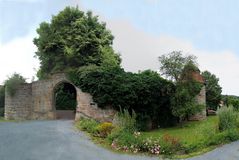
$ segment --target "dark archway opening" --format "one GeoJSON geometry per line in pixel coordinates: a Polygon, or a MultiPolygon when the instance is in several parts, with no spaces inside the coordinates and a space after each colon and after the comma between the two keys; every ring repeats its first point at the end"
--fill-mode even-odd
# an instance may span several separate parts
{"type": "Polygon", "coordinates": [[[77,99],[76,101],[77,94],[76,89],[73,85],[69,83],[63,82],[56,86],[56,87],[54,91],[56,115],[56,119],[74,119],[75,117],[76,108],[77,104],[77,99]]]}

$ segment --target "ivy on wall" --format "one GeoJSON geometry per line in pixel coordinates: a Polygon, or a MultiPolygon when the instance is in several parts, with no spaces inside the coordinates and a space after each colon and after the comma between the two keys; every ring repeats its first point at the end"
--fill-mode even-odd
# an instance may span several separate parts
{"type": "MultiPolygon", "coordinates": [[[[125,109],[134,110],[138,116],[137,118],[139,122],[145,123],[145,120],[153,123],[154,127],[171,125],[175,122],[175,118],[172,114],[170,107],[170,97],[174,91],[175,87],[173,83],[164,79],[156,72],[148,70],[138,73],[125,72],[123,69],[118,67],[105,68],[92,65],[90,66],[82,67],[77,70],[73,70],[69,72],[69,78],[73,83],[84,91],[90,93],[93,97],[94,101],[101,107],[110,106],[117,110],[120,108],[125,109]]],[[[147,125],[143,124],[140,126],[147,125]]]]}

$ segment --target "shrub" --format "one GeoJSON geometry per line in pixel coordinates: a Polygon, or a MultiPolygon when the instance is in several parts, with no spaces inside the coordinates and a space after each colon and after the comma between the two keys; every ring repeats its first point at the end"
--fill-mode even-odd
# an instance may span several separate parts
{"type": "Polygon", "coordinates": [[[99,124],[96,129],[100,137],[106,138],[111,132],[114,127],[112,123],[106,122],[99,124]]]}
{"type": "Polygon", "coordinates": [[[237,124],[237,117],[238,115],[234,110],[232,106],[228,106],[230,107],[223,107],[219,110],[218,114],[219,118],[219,130],[222,131],[236,128],[237,124]]]}
{"type": "Polygon", "coordinates": [[[171,154],[176,152],[177,151],[181,150],[182,145],[179,139],[168,134],[164,134],[161,141],[162,152],[165,154],[171,154]]]}
{"type": "Polygon", "coordinates": [[[129,146],[135,145],[136,147],[138,142],[137,139],[132,133],[125,131],[124,131],[122,132],[119,134],[118,134],[117,138],[116,138],[112,141],[115,143],[121,148],[129,149],[131,147],[129,146]]]}
{"type": "Polygon", "coordinates": [[[121,111],[117,113],[115,117],[115,125],[130,133],[132,133],[136,131],[136,114],[133,110],[131,115],[128,110],[124,109],[123,110],[119,110],[121,111]]]}
{"type": "Polygon", "coordinates": [[[234,141],[239,139],[239,132],[237,128],[233,128],[235,129],[230,129],[226,131],[226,139],[229,141],[234,141]]]}
{"type": "Polygon", "coordinates": [[[77,122],[76,127],[79,128],[81,130],[86,131],[90,133],[95,134],[97,133],[97,127],[99,123],[92,119],[82,118],[77,122]]]}
{"type": "Polygon", "coordinates": [[[19,74],[15,73],[10,77],[9,76],[8,80],[6,80],[4,84],[5,84],[6,89],[7,93],[11,96],[15,96],[14,95],[17,89],[21,84],[26,82],[25,79],[26,78],[22,78],[24,77],[19,74]]]}
{"type": "Polygon", "coordinates": [[[154,140],[150,138],[144,139],[145,138],[141,137],[140,132],[136,132],[132,134],[132,133],[125,131],[117,129],[116,130],[114,129],[108,138],[112,140],[113,139],[112,143],[111,144],[112,148],[116,149],[117,150],[130,151],[134,153],[141,152],[147,152],[153,154],[160,154],[161,152],[161,148],[159,140],[154,140]]]}
{"type": "Polygon", "coordinates": [[[151,122],[152,124],[151,119],[149,115],[141,114],[139,115],[137,115],[136,122],[137,120],[136,126],[138,130],[143,131],[147,131],[152,129],[151,122]]]}
{"type": "Polygon", "coordinates": [[[218,133],[211,137],[207,139],[207,143],[208,147],[210,145],[215,145],[222,144],[228,142],[234,141],[239,139],[239,133],[237,129],[231,129],[218,133]]]}
{"type": "Polygon", "coordinates": [[[205,142],[203,141],[202,141],[198,143],[184,143],[182,146],[182,150],[185,152],[183,153],[189,154],[187,153],[191,153],[199,149],[200,148],[204,147],[205,146],[205,142]]]}

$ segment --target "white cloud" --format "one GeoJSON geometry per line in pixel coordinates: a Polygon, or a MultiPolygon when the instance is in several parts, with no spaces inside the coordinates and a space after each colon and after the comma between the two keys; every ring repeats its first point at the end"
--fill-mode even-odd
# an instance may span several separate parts
{"type": "MultiPolygon", "coordinates": [[[[208,70],[216,75],[220,80],[220,84],[223,88],[223,94],[230,94],[239,95],[239,86],[237,86],[239,79],[239,72],[237,73],[236,69],[239,68],[239,59],[236,53],[230,51],[212,52],[198,49],[189,41],[165,35],[162,35],[158,37],[153,35],[148,34],[134,27],[130,22],[122,20],[110,20],[100,15],[100,20],[107,22],[107,27],[111,29],[114,36],[115,36],[114,45],[115,50],[120,52],[123,60],[122,65],[126,70],[136,72],[139,70],[151,69],[158,70],[159,68],[158,56],[176,50],[181,50],[185,53],[197,55],[201,70],[208,70]]],[[[39,62],[33,56],[36,49],[32,42],[34,34],[30,34],[27,36],[16,39],[6,44],[2,45],[0,43],[0,82],[6,79],[8,74],[9,75],[14,72],[18,72],[29,79],[36,74],[35,73],[34,68],[39,68],[39,62]]],[[[79,4],[81,9],[87,10],[80,5],[79,0],[73,0],[74,4],[79,4]]],[[[94,11],[98,16],[101,13],[94,11]]]]}
{"type": "Polygon", "coordinates": [[[121,21],[108,21],[107,23],[112,32],[115,37],[114,46],[115,50],[120,52],[123,60],[122,65],[126,70],[135,72],[139,70],[143,70],[148,69],[158,70],[159,68],[158,56],[176,50],[180,50],[187,54],[193,54],[197,56],[201,71],[207,70],[219,77],[220,81],[219,82],[223,89],[223,94],[230,94],[239,95],[239,86],[237,85],[239,80],[239,73],[236,72],[236,69],[239,68],[239,59],[236,53],[230,51],[212,52],[197,49],[188,41],[164,35],[157,37],[146,33],[133,27],[129,22],[125,21],[121,21]]]}
{"type": "Polygon", "coordinates": [[[35,69],[38,69],[39,65],[39,63],[37,59],[33,57],[36,50],[36,48],[33,43],[33,39],[34,35],[30,34],[24,37],[18,38],[17,38],[5,44],[0,44],[0,84],[2,84],[4,80],[6,80],[8,75],[9,76],[15,72],[19,73],[25,77],[26,77],[28,82],[31,81],[32,77],[36,74],[35,69]]]}

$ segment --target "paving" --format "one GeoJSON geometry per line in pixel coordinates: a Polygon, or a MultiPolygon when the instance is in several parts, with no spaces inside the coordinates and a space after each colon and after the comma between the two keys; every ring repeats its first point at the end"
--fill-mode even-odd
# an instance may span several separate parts
{"type": "MultiPolygon", "coordinates": [[[[76,131],[73,126],[73,121],[65,120],[59,120],[55,121],[38,121],[14,122],[0,122],[0,160],[158,160],[159,158],[155,157],[139,156],[123,154],[119,154],[112,152],[92,143],[89,139],[84,133],[76,131]]],[[[198,157],[194,157],[187,160],[239,160],[239,142],[235,142],[228,145],[226,145],[215,150],[198,157]]]]}

